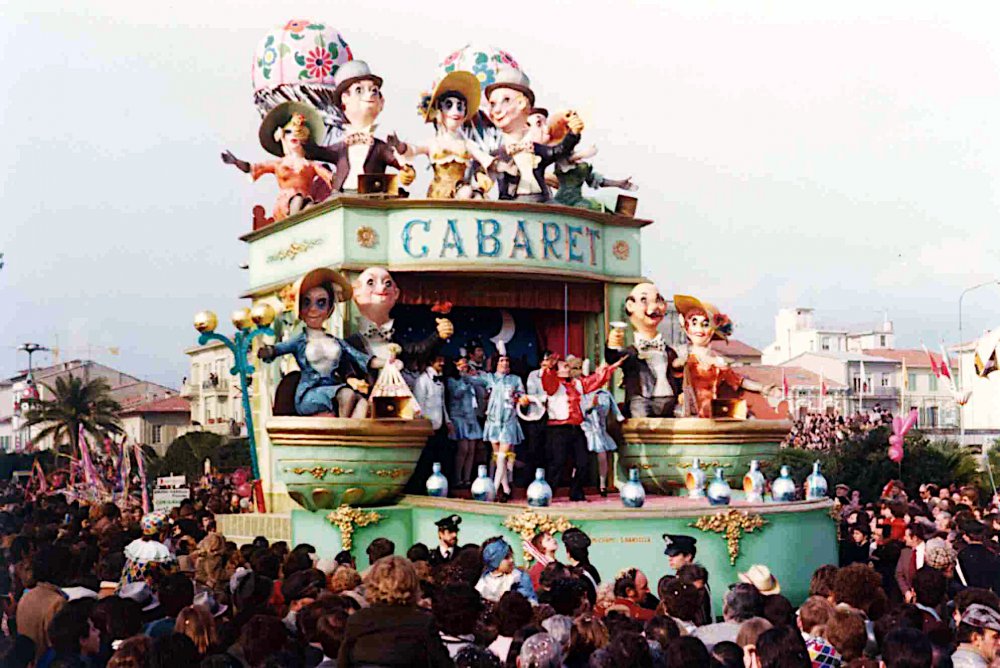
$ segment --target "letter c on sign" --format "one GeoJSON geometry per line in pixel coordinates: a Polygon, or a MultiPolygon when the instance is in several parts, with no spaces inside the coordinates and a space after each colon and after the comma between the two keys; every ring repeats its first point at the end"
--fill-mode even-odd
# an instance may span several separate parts
{"type": "Polygon", "coordinates": [[[418,225],[422,226],[425,231],[429,231],[430,227],[430,221],[426,220],[414,219],[407,222],[404,227],[402,234],[402,239],[404,251],[411,257],[417,259],[425,257],[428,253],[428,249],[426,245],[421,245],[419,254],[415,254],[411,249],[412,233],[412,228],[418,225]]]}

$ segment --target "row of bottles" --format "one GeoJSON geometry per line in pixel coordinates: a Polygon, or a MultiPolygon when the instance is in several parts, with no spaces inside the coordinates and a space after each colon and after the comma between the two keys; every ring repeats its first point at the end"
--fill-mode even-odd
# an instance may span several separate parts
{"type": "MultiPolygon", "coordinates": [[[[686,484],[689,498],[706,498],[711,505],[728,505],[731,500],[731,489],[725,478],[723,468],[717,468],[715,478],[706,486],[706,473],[700,466],[700,459],[694,458],[692,467],[686,475],[686,484]]],[[[751,503],[763,503],[766,479],[759,469],[759,462],[752,459],[749,470],[742,480],[746,500],[751,503]]],[[[527,501],[529,506],[544,507],[550,505],[554,491],[546,481],[544,468],[537,468],[534,481],[527,487],[527,501]]],[[[644,505],[646,493],[638,477],[638,469],[632,467],[629,471],[629,480],[622,485],[619,497],[626,508],[638,508],[644,505]]],[[[790,476],[788,466],[781,466],[779,477],[772,484],[771,496],[774,502],[794,502],[796,495],[796,485],[790,476]]],[[[496,489],[485,465],[479,465],[478,476],[471,486],[471,495],[474,500],[492,502],[496,497],[496,489]]],[[[828,493],[828,483],[820,471],[820,462],[815,461],[811,475],[805,480],[806,500],[824,499],[828,493]]],[[[448,497],[448,480],[441,472],[440,463],[433,463],[433,474],[427,480],[426,487],[429,497],[448,497]]]]}
{"type": "MultiPolygon", "coordinates": [[[[729,505],[731,498],[731,489],[724,476],[723,468],[716,469],[716,477],[705,487],[706,473],[701,469],[699,459],[695,458],[691,469],[686,476],[686,484],[689,498],[707,498],[711,505],[729,505]]],[[[753,503],[763,503],[766,480],[760,471],[758,461],[752,459],[749,470],[742,480],[746,501],[753,503]]],[[[772,500],[776,502],[787,502],[794,501],[796,497],[796,486],[791,477],[787,466],[781,466],[780,475],[772,484],[772,500]]],[[[815,500],[825,498],[828,493],[828,483],[820,471],[820,463],[816,460],[811,474],[805,482],[806,500],[815,500]]]]}

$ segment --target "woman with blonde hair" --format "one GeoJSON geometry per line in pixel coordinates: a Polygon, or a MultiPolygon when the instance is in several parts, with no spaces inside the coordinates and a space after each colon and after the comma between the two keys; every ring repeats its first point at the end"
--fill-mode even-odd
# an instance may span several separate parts
{"type": "Polygon", "coordinates": [[[139,635],[123,640],[107,663],[107,668],[145,668],[148,663],[148,658],[152,651],[152,639],[147,636],[139,635]]]}
{"type": "Polygon", "coordinates": [[[175,623],[174,632],[185,635],[192,640],[198,652],[199,656],[203,658],[218,642],[214,618],[206,608],[198,605],[191,605],[183,609],[178,615],[175,623]]]}
{"type": "Polygon", "coordinates": [[[433,666],[453,666],[450,656],[438,633],[432,616],[416,608],[420,593],[418,576],[411,562],[403,557],[390,555],[376,561],[368,571],[364,579],[366,598],[370,606],[356,612],[348,619],[337,661],[338,668],[347,668],[358,665],[391,665],[397,663],[400,656],[410,657],[410,665],[433,666]]]}

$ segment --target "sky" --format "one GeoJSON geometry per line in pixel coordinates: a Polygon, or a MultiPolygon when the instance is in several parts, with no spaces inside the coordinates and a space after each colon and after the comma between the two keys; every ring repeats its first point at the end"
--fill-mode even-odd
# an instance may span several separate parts
{"type": "MultiPolygon", "coordinates": [[[[157,2],[6,0],[0,24],[0,125],[6,138],[0,144],[0,248],[6,265],[0,271],[0,378],[27,366],[18,344],[29,341],[62,348],[62,359],[88,357],[176,388],[189,368],[183,350],[196,342],[191,316],[204,307],[228,314],[247,285],[245,244],[237,238],[251,227],[250,209],[258,202],[270,209],[276,188],[261,182],[252,185],[217,157],[226,147],[247,160],[265,158],[255,138],[260,119],[251,101],[250,62],[257,42],[267,30],[294,17],[334,25],[360,57],[385,78],[386,107],[379,128],[419,140],[429,134],[414,109],[445,55],[470,42],[495,45],[512,53],[531,78],[540,103],[551,109],[578,108],[587,123],[583,144],[597,144],[596,170],[616,179],[630,175],[639,186],[639,216],[656,221],[643,232],[644,271],[665,293],[695,294],[720,306],[736,322],[736,337],[760,348],[772,341],[776,309],[805,305],[824,326],[880,324],[885,311],[894,322],[900,348],[958,341],[958,300],[964,288],[1000,277],[1000,42],[995,37],[1000,5],[988,2],[650,2],[530,1],[442,5],[406,2],[157,2]]],[[[965,296],[963,325],[966,340],[1000,324],[1000,286],[986,286],[965,296]]]]}

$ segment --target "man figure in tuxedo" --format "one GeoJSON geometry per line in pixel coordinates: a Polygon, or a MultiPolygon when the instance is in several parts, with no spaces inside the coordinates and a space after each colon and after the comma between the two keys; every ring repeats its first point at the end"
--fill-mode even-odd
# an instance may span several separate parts
{"type": "Polygon", "coordinates": [[[442,374],[445,366],[445,358],[438,354],[417,378],[413,392],[415,398],[420,407],[421,416],[431,422],[434,433],[429,437],[407,486],[407,493],[420,493],[432,469],[432,464],[436,462],[441,464],[442,472],[449,481],[449,485],[454,484],[454,460],[453,443],[450,437],[453,427],[446,408],[444,378],[442,374]]]}
{"type": "Polygon", "coordinates": [[[614,329],[610,332],[605,350],[605,361],[609,364],[629,355],[622,367],[625,383],[626,404],[631,418],[654,417],[674,417],[674,413],[681,390],[681,378],[676,370],[677,352],[666,343],[658,328],[666,313],[666,302],[653,283],[644,282],[635,286],[626,299],[625,310],[633,330],[633,345],[625,347],[625,332],[621,329],[614,329]]]}

